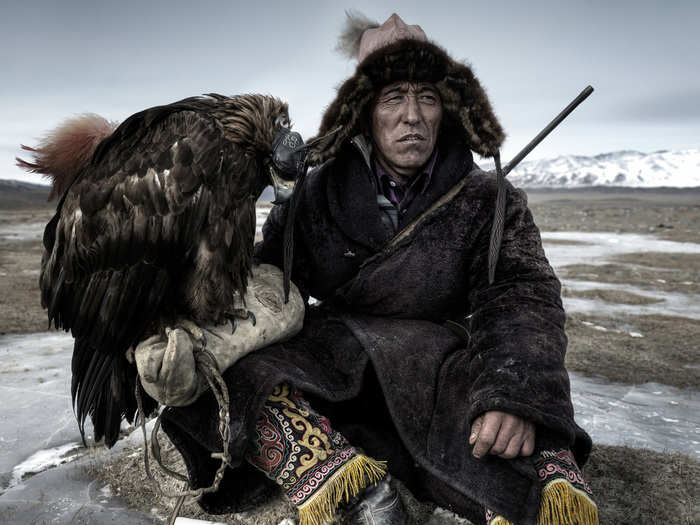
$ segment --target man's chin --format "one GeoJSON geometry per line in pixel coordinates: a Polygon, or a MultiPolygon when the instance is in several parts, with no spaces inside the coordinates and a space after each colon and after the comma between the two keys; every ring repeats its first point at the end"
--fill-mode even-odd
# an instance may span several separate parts
{"type": "Polygon", "coordinates": [[[396,163],[397,167],[401,168],[403,170],[415,170],[420,168],[430,159],[430,154],[421,153],[416,155],[407,155],[402,158],[396,163]]]}

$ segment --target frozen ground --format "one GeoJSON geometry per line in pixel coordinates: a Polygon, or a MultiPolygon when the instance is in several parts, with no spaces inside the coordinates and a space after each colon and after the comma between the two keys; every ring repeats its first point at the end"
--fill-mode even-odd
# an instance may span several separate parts
{"type": "Polygon", "coordinates": [[[599,290],[613,290],[630,293],[660,301],[646,305],[639,305],[619,304],[590,299],[574,297],[564,297],[563,301],[566,311],[570,313],[581,313],[614,317],[621,314],[634,315],[674,315],[694,319],[700,319],[700,295],[693,293],[678,293],[644,289],[626,284],[615,284],[569,279],[562,279],[563,284],[572,291],[599,290]]]}
{"type": "Polygon", "coordinates": [[[0,362],[2,362],[0,392],[0,488],[4,489],[10,484],[16,482],[15,467],[39,451],[63,446],[80,441],[70,400],[70,361],[72,340],[67,334],[51,333],[0,336],[0,362]]]}
{"type": "MultiPolygon", "coordinates": [[[[543,232],[542,236],[544,248],[549,261],[557,272],[565,266],[577,264],[600,265],[612,261],[615,256],[632,253],[639,254],[639,261],[644,262],[644,252],[700,254],[700,244],[661,240],[652,235],[634,234],[622,234],[606,232],[543,232]]],[[[562,284],[571,290],[582,291],[595,289],[618,290],[660,300],[649,305],[635,305],[617,304],[603,301],[573,297],[564,297],[564,305],[567,312],[614,316],[621,314],[644,315],[676,315],[700,320],[700,295],[693,293],[679,293],[665,292],[654,288],[655,282],[650,282],[648,288],[637,287],[627,284],[614,284],[563,278],[562,284]]],[[[626,264],[632,268],[636,265],[626,264]]]]}
{"type": "MultiPolygon", "coordinates": [[[[72,341],[68,335],[52,333],[0,336],[0,353],[3,365],[0,416],[0,522],[4,522],[3,516],[11,518],[10,523],[48,522],[55,523],[111,523],[116,519],[133,523],[152,523],[152,516],[128,510],[118,497],[87,474],[86,467],[102,460],[109,452],[91,452],[82,447],[70,403],[69,390],[69,364],[72,341]]],[[[700,393],[651,383],[637,386],[612,384],[604,380],[571,374],[576,419],[600,444],[622,444],[662,451],[678,451],[700,457],[700,393]]]]}
{"type": "Polygon", "coordinates": [[[654,383],[633,386],[611,383],[601,378],[591,378],[570,372],[572,396],[577,422],[590,434],[594,442],[601,444],[649,448],[661,452],[676,451],[688,454],[700,460],[700,392],[654,383]]]}
{"type": "MultiPolygon", "coordinates": [[[[67,334],[50,332],[0,336],[0,495],[0,523],[152,523],[154,515],[128,510],[120,498],[90,475],[87,467],[99,462],[110,453],[90,451],[82,447],[70,401],[70,359],[72,340],[67,334]]],[[[680,451],[700,459],[700,393],[652,383],[632,386],[571,374],[576,419],[598,443],[650,448],[659,451],[680,451]]],[[[542,234],[547,255],[556,270],[570,264],[601,264],[614,256],[626,253],[660,252],[700,253],[700,244],[663,241],[651,235],[600,233],[558,232],[542,234]]],[[[596,300],[564,298],[567,311],[602,314],[658,314],[700,318],[700,298],[698,294],[660,291],[650,283],[649,289],[588,281],[567,279],[563,284],[572,290],[619,289],[661,300],[647,305],[620,305],[596,300]]],[[[0,226],[0,241],[32,240],[41,238],[43,223],[0,226]]],[[[258,229],[264,221],[267,210],[259,210],[257,216],[258,229]]]]}
{"type": "Polygon", "coordinates": [[[33,222],[31,223],[18,223],[4,224],[0,225],[0,241],[23,241],[38,240],[42,238],[43,233],[46,223],[42,222],[33,222]]]}
{"type": "Polygon", "coordinates": [[[615,256],[627,253],[639,253],[640,261],[644,259],[644,252],[687,253],[700,254],[700,244],[662,240],[652,235],[606,232],[542,232],[541,235],[547,256],[554,269],[573,264],[604,264],[615,256]]]}
{"type": "Polygon", "coordinates": [[[134,525],[154,525],[153,515],[129,509],[124,501],[112,491],[111,487],[97,480],[90,471],[90,467],[101,460],[100,457],[82,456],[75,461],[56,468],[46,470],[0,495],[0,523],[15,524],[66,524],[104,525],[116,523],[134,525]]]}
{"type": "Polygon", "coordinates": [[[87,467],[106,456],[106,452],[90,452],[82,446],[70,400],[70,358],[73,340],[62,332],[0,336],[0,379],[0,523],[48,523],[105,524],[109,523],[152,524],[153,518],[128,509],[119,497],[89,474],[87,467]]]}
{"type": "MultiPolygon", "coordinates": [[[[570,373],[577,422],[590,433],[595,442],[613,445],[625,445],[663,451],[675,450],[691,454],[700,459],[700,394],[696,391],[682,390],[654,383],[633,386],[612,384],[603,379],[591,378],[570,373]]],[[[616,256],[629,253],[639,254],[639,260],[643,261],[645,252],[680,253],[700,254],[700,244],[661,240],[652,235],[599,232],[543,232],[542,236],[546,254],[555,271],[572,264],[603,264],[610,261],[616,256]]],[[[564,297],[565,311],[615,317],[620,314],[645,315],[675,315],[700,320],[700,295],[692,293],[676,293],[660,291],[650,283],[648,289],[629,285],[570,279],[562,279],[563,285],[574,291],[598,289],[623,291],[659,300],[651,304],[630,305],[573,297],[564,297]]],[[[644,337],[641,333],[629,332],[632,337],[644,337]]]]}
{"type": "MultiPolygon", "coordinates": [[[[30,223],[18,223],[0,224],[0,241],[23,241],[40,240],[47,222],[32,222],[30,223]]],[[[270,209],[270,205],[258,205],[256,209],[256,233],[260,234],[262,231],[262,226],[266,219],[270,209]]]]}

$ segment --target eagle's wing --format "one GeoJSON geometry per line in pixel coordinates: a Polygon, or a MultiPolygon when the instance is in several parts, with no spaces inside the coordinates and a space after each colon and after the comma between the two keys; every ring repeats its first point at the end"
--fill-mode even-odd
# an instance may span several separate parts
{"type": "Polygon", "coordinates": [[[141,112],[127,119],[116,131],[99,145],[92,159],[59,204],[59,210],[44,232],[45,251],[40,280],[42,301],[55,325],[71,331],[76,339],[72,365],[73,376],[72,393],[81,430],[88,413],[92,416],[96,441],[103,436],[109,447],[116,441],[122,416],[131,421],[135,412],[135,366],[127,361],[126,350],[155,329],[162,316],[184,315],[218,322],[222,304],[230,304],[232,291],[244,289],[251,262],[255,220],[253,191],[256,161],[235,144],[227,140],[215,120],[198,110],[198,98],[141,112]]]}

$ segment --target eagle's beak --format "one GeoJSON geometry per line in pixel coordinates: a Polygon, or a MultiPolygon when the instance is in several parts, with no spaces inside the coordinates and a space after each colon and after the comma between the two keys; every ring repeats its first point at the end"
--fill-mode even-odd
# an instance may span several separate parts
{"type": "Polygon", "coordinates": [[[294,179],[290,180],[286,180],[278,175],[272,163],[271,162],[268,166],[271,181],[274,191],[275,198],[272,204],[282,204],[291,198],[294,189],[295,181],[294,179]]]}

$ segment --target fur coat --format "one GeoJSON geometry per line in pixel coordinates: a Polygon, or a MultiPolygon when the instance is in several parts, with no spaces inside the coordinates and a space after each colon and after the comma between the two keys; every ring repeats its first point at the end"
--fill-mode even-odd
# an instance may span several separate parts
{"type": "MultiPolygon", "coordinates": [[[[231,394],[232,468],[228,469],[219,492],[202,497],[201,504],[211,512],[239,511],[259,503],[275,487],[243,460],[258,412],[275,384],[289,382],[304,391],[313,406],[368,455],[389,461],[389,470],[415,493],[480,523],[485,506],[519,524],[535,523],[541,488],[530,459],[472,458],[468,437],[472,420],[487,410],[507,411],[536,422],[538,448],[570,447],[581,467],[592,448],[589,437],[574,421],[564,357],[566,346],[560,284],[546,258],[523,192],[508,185],[504,235],[493,285],[487,279],[487,258],[496,187],[495,177],[477,169],[463,140],[441,137],[438,160],[428,191],[416,197],[400,220],[397,236],[382,222],[376,202],[376,188],[362,141],[347,141],[333,159],[308,176],[297,211],[292,278],[303,293],[319,300],[321,305],[309,307],[303,331],[292,340],[252,353],[224,373],[231,394]]],[[[164,429],[183,454],[193,487],[210,485],[217,463],[208,456],[220,447],[214,398],[205,394],[191,407],[166,409],[164,429]]],[[[263,229],[264,239],[255,249],[259,261],[282,266],[282,239],[287,206],[274,207],[263,229]]]]}
{"type": "MultiPolygon", "coordinates": [[[[538,449],[570,447],[582,467],[591,449],[591,438],[575,424],[564,360],[566,342],[560,285],[545,256],[524,193],[475,167],[471,150],[483,156],[496,156],[505,136],[485,92],[469,66],[455,60],[435,43],[401,38],[368,54],[344,83],[323,116],[317,139],[306,160],[321,167],[307,177],[295,215],[292,279],[303,293],[322,302],[308,309],[303,329],[294,339],[251,353],[224,373],[230,396],[232,462],[217,493],[205,495],[199,502],[210,512],[239,511],[256,505],[277,487],[244,460],[260,409],[275,385],[287,381],[302,390],[311,404],[355,445],[377,459],[387,459],[390,471],[418,497],[430,499],[481,524],[485,506],[519,525],[535,523],[542,488],[530,459],[473,458],[468,440],[472,421],[488,409],[513,413],[536,423],[538,449]],[[440,94],[443,114],[438,141],[438,160],[426,191],[416,197],[401,216],[397,235],[381,220],[366,142],[357,138],[366,135],[372,104],[382,87],[396,81],[430,82],[440,94]],[[497,193],[505,197],[505,216],[493,283],[489,278],[490,238],[500,236],[501,223],[493,218],[497,193]]],[[[184,457],[192,487],[209,486],[219,462],[209,455],[220,450],[215,399],[205,394],[192,406],[166,410],[163,426],[184,457]]],[[[274,207],[263,229],[264,239],[255,252],[258,261],[283,266],[283,232],[289,206],[274,207]]]]}

